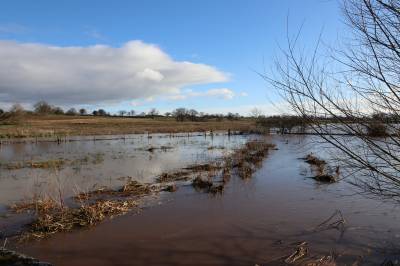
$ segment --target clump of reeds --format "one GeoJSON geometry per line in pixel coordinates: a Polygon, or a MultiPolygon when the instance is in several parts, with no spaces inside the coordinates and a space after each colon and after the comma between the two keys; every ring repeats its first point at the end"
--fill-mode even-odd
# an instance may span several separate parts
{"type": "Polygon", "coordinates": [[[8,170],[12,170],[24,168],[32,168],[39,169],[37,168],[44,169],[59,169],[63,167],[65,163],[65,161],[61,159],[54,159],[56,160],[39,161],[17,162],[4,164],[0,166],[8,170]]]}
{"type": "Polygon", "coordinates": [[[177,186],[174,184],[170,185],[169,185],[162,189],[164,190],[162,191],[173,192],[177,191],[177,186]]]}
{"type": "Polygon", "coordinates": [[[188,177],[189,173],[185,170],[181,171],[179,171],[172,173],[163,173],[157,178],[157,182],[161,183],[174,182],[172,181],[186,180],[188,177]]]}
{"type": "Polygon", "coordinates": [[[27,211],[34,211],[43,213],[51,211],[55,209],[59,208],[60,204],[54,200],[50,198],[42,198],[38,199],[34,199],[29,201],[23,201],[15,203],[9,207],[11,210],[17,213],[21,213],[27,211]]]}
{"type": "Polygon", "coordinates": [[[77,200],[87,200],[92,199],[96,197],[109,196],[119,197],[138,196],[149,194],[152,192],[150,186],[146,184],[143,184],[139,182],[134,180],[129,180],[124,186],[119,189],[112,189],[107,187],[103,187],[87,192],[82,192],[73,197],[77,200]]]}
{"type": "Polygon", "coordinates": [[[150,187],[147,185],[146,185],[134,180],[131,180],[121,188],[118,192],[120,192],[126,195],[133,195],[138,196],[146,194],[149,194],[151,191],[150,187]]]}
{"type": "Polygon", "coordinates": [[[330,173],[333,171],[329,171],[329,167],[327,167],[327,163],[326,161],[321,159],[314,155],[314,154],[310,153],[304,158],[305,162],[311,165],[314,169],[316,173],[316,174],[313,178],[318,181],[328,183],[333,183],[338,181],[339,171],[339,167],[336,168],[335,173],[330,173]]]}
{"type": "Polygon", "coordinates": [[[208,172],[222,168],[221,167],[221,165],[217,162],[216,162],[213,164],[209,163],[205,164],[201,164],[193,165],[190,166],[185,168],[185,169],[190,171],[193,172],[208,172]]]}
{"type": "Polygon", "coordinates": [[[202,178],[201,175],[199,175],[193,180],[192,185],[196,190],[214,194],[222,193],[224,189],[224,184],[216,185],[215,186],[211,178],[209,177],[206,179],[202,178]]]}
{"type": "Polygon", "coordinates": [[[235,152],[232,157],[233,161],[232,163],[234,167],[237,167],[239,176],[244,179],[250,178],[261,164],[261,163],[268,153],[270,148],[275,148],[274,144],[267,143],[259,141],[251,141],[246,143],[245,147],[236,151],[235,152]]]}
{"type": "Polygon", "coordinates": [[[193,181],[192,183],[193,187],[197,188],[198,189],[210,189],[213,184],[213,182],[209,179],[203,179],[199,174],[193,181]]]}
{"type": "Polygon", "coordinates": [[[93,226],[104,220],[105,218],[123,214],[129,211],[138,205],[134,199],[122,200],[98,200],[94,202],[85,201],[81,201],[79,207],[70,207],[63,205],[49,198],[45,200],[38,200],[30,202],[15,204],[12,208],[14,211],[19,212],[30,210],[35,212],[35,217],[33,222],[29,226],[29,230],[24,234],[22,236],[21,240],[24,240],[34,238],[43,238],[58,232],[69,231],[75,228],[93,226]]]}
{"type": "Polygon", "coordinates": [[[28,226],[28,231],[22,236],[22,240],[33,238],[43,238],[52,234],[63,231],[69,231],[79,227],[87,227],[95,225],[103,220],[107,217],[124,214],[137,206],[136,198],[142,196],[150,194],[153,191],[149,185],[130,180],[122,188],[114,190],[106,187],[103,187],[89,192],[81,193],[74,197],[76,204],[71,204],[71,206],[66,206],[63,200],[57,201],[51,198],[36,198],[32,200],[17,203],[11,206],[12,211],[19,213],[26,211],[34,211],[34,221],[28,226]]]}
{"type": "Polygon", "coordinates": [[[320,166],[325,165],[326,163],[326,161],[325,161],[321,159],[320,159],[314,155],[312,154],[314,153],[311,153],[309,154],[304,158],[305,162],[311,165],[320,166]]]}

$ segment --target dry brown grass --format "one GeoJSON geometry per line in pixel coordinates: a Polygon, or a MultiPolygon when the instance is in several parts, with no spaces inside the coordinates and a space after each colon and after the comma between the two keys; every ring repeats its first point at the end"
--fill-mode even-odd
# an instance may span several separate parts
{"type": "Polygon", "coordinates": [[[0,164],[1,167],[8,170],[14,170],[24,168],[28,168],[55,169],[59,169],[63,167],[66,162],[64,161],[66,160],[58,159],[52,159],[54,160],[40,161],[36,161],[18,162],[12,163],[0,164]]]}
{"type": "Polygon", "coordinates": [[[197,132],[231,130],[248,132],[256,129],[255,121],[249,119],[244,119],[233,121],[225,120],[221,121],[211,120],[204,122],[191,122],[193,121],[178,122],[171,118],[162,117],[153,119],[149,118],[94,117],[92,116],[69,116],[55,115],[41,116],[27,115],[21,123],[9,125],[0,125],[0,138],[15,138],[38,137],[72,136],[83,135],[100,135],[144,133],[146,132],[153,133],[197,132]]]}
{"type": "Polygon", "coordinates": [[[195,164],[178,171],[170,173],[163,173],[158,177],[157,182],[162,183],[167,183],[185,180],[192,178],[192,185],[196,190],[215,194],[223,192],[226,184],[228,183],[231,177],[232,173],[236,173],[240,178],[245,179],[250,178],[261,165],[261,163],[268,154],[269,150],[275,148],[274,144],[267,143],[263,141],[249,141],[241,148],[236,150],[232,153],[228,154],[222,159],[211,163],[195,164]]]}
{"type": "Polygon", "coordinates": [[[141,196],[149,194],[152,192],[149,185],[140,183],[139,181],[131,180],[126,183],[122,188],[115,190],[107,187],[103,187],[87,192],[82,192],[73,197],[77,200],[83,201],[90,200],[107,196],[120,197],[124,197],[141,196]]]}
{"type": "Polygon", "coordinates": [[[129,211],[138,205],[135,200],[100,200],[93,203],[86,203],[79,206],[79,208],[73,208],[63,207],[56,204],[50,204],[51,207],[37,210],[34,222],[29,225],[29,231],[22,235],[22,240],[25,240],[33,238],[43,238],[58,232],[69,231],[76,228],[93,226],[104,220],[105,218],[123,214],[129,211]]]}
{"type": "Polygon", "coordinates": [[[277,147],[273,144],[260,141],[252,141],[247,143],[244,147],[238,150],[232,155],[232,161],[230,162],[233,166],[237,168],[239,176],[244,179],[251,177],[256,170],[260,167],[263,160],[268,154],[269,150],[277,147]]]}
{"type": "Polygon", "coordinates": [[[62,200],[58,201],[51,198],[37,198],[27,201],[18,202],[10,207],[13,212],[20,213],[30,211],[34,213],[33,222],[27,226],[26,230],[22,234],[20,238],[21,241],[44,238],[58,232],[69,231],[77,228],[93,226],[99,223],[108,217],[124,214],[138,206],[137,199],[152,192],[149,185],[143,184],[136,181],[130,181],[121,188],[114,190],[107,188],[101,188],[85,193],[80,193],[73,198],[77,204],[70,204],[67,206],[62,200]]]}
{"type": "Polygon", "coordinates": [[[311,153],[309,154],[304,158],[306,163],[311,164],[309,165],[322,166],[326,164],[326,161],[325,161],[321,159],[320,159],[311,153]]]}
{"type": "Polygon", "coordinates": [[[338,180],[339,172],[337,167],[335,173],[332,173],[326,169],[329,169],[326,161],[319,158],[313,154],[311,154],[313,153],[309,154],[304,158],[305,162],[311,165],[312,169],[316,174],[313,178],[314,179],[320,182],[331,183],[337,182],[338,180]]]}
{"type": "Polygon", "coordinates": [[[51,198],[41,199],[36,198],[30,201],[20,202],[10,207],[15,212],[20,213],[26,211],[34,211],[35,216],[34,220],[28,227],[21,239],[23,240],[43,238],[58,232],[69,231],[76,228],[93,226],[104,220],[105,218],[123,214],[137,207],[137,200],[144,196],[155,192],[164,191],[173,192],[177,190],[176,184],[163,184],[196,176],[192,182],[193,187],[197,190],[213,194],[219,194],[223,192],[226,184],[230,179],[232,172],[237,168],[238,175],[244,178],[250,177],[254,172],[268,153],[269,149],[275,147],[274,145],[259,141],[250,141],[242,148],[237,150],[231,154],[226,156],[223,160],[207,164],[200,164],[192,165],[182,170],[175,173],[167,173],[160,175],[157,180],[160,186],[143,184],[133,180],[128,181],[124,186],[119,189],[112,189],[105,187],[100,188],[87,192],[78,193],[74,198],[76,204],[70,204],[67,206],[61,198],[57,201],[51,198]],[[245,177],[240,173],[246,171],[245,177]]]}

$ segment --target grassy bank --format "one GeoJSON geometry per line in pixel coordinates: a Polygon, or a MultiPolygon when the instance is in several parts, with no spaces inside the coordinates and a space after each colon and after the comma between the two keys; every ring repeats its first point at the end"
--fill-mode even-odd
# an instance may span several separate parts
{"type": "Polygon", "coordinates": [[[254,130],[256,127],[254,120],[244,118],[239,120],[229,120],[225,119],[221,121],[214,120],[210,120],[198,122],[192,121],[177,122],[174,118],[163,117],[149,118],[121,117],[107,117],[50,115],[42,116],[28,115],[15,123],[0,123],[0,138],[15,138],[38,137],[66,136],[89,135],[129,134],[138,133],[170,133],[185,132],[229,130],[248,131],[254,130]]]}

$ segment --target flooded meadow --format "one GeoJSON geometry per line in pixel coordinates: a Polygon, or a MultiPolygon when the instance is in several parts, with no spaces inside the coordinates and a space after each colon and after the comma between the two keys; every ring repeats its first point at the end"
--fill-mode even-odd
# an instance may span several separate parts
{"type": "Polygon", "coordinates": [[[378,265],[385,262],[397,263],[400,234],[398,203],[370,197],[359,193],[358,189],[341,177],[338,170],[334,182],[325,182],[326,173],[321,169],[321,165],[330,164],[309,154],[316,154],[327,160],[328,155],[322,147],[310,144],[315,137],[304,135],[264,135],[216,132],[212,133],[150,134],[138,134],[121,136],[83,137],[60,141],[27,141],[0,145],[0,238],[6,247],[55,265],[294,265],[378,265]],[[41,203],[51,200],[71,211],[62,211],[62,218],[42,216],[63,223],[69,217],[74,221],[60,229],[53,229],[34,219],[38,212],[53,209],[41,203]],[[102,208],[94,215],[87,214],[96,207],[102,208]],[[35,231],[39,227],[47,233],[35,231]],[[20,238],[28,233],[30,237],[20,238]]]}

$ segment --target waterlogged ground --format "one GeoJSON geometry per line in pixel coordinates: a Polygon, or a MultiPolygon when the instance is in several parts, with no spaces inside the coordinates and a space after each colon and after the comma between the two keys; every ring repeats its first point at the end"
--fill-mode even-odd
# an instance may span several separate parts
{"type": "Polygon", "coordinates": [[[125,184],[127,178],[143,182],[153,182],[158,175],[165,172],[176,170],[191,164],[207,162],[242,145],[250,138],[255,138],[249,135],[235,135],[229,136],[225,133],[216,133],[212,136],[201,133],[183,134],[145,134],[118,136],[97,136],[96,140],[92,137],[75,138],[71,141],[58,143],[53,141],[7,144],[0,146],[0,209],[18,200],[48,193],[58,195],[61,189],[62,197],[68,197],[77,193],[93,190],[102,186],[117,187],[125,184]]]}
{"type": "MultiPolygon", "coordinates": [[[[296,250],[296,246],[303,241],[307,242],[310,257],[335,255],[338,265],[378,265],[386,259],[399,260],[400,218],[397,204],[369,198],[358,194],[356,189],[343,180],[332,184],[321,184],[311,178],[310,166],[300,159],[312,149],[318,153],[318,147],[310,145],[307,137],[292,137],[270,136],[267,140],[277,144],[278,150],[271,151],[261,167],[251,179],[244,180],[233,176],[221,196],[197,192],[189,185],[181,185],[175,193],[162,192],[153,203],[138,213],[116,217],[90,229],[58,234],[48,239],[18,245],[17,249],[31,256],[60,265],[278,265],[296,250]],[[334,226],[342,217],[346,223],[334,226]],[[327,223],[323,222],[336,213],[327,223]]],[[[79,142],[60,144],[27,144],[11,147],[2,147],[1,158],[6,161],[37,159],[45,160],[51,158],[56,154],[64,156],[72,161],[98,152],[103,154],[103,160],[83,164],[78,171],[65,165],[58,173],[66,180],[68,176],[78,184],[90,186],[99,183],[119,186],[118,177],[126,175],[140,177],[141,181],[154,181],[154,176],[164,171],[178,168],[196,162],[203,162],[218,157],[231,148],[238,147],[253,136],[232,136],[220,135],[213,138],[198,136],[175,138],[160,135],[149,139],[145,136],[139,136],[134,140],[112,140],[100,142],[79,142]],[[150,152],[149,147],[170,146],[174,149],[156,149],[150,152]]],[[[0,179],[0,193],[3,205],[22,196],[8,191],[17,188],[18,193],[25,190],[19,187],[28,186],[29,172],[45,173],[46,169],[22,169],[2,171],[0,179]]]]}

